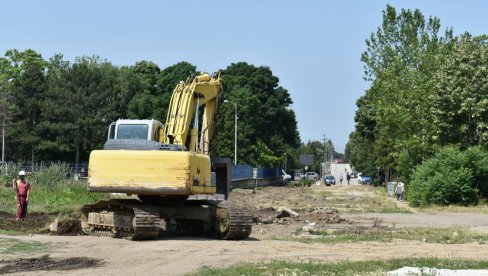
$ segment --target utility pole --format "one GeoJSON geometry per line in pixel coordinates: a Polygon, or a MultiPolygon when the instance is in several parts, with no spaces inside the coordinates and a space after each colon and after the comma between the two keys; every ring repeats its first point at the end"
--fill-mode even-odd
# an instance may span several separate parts
{"type": "Polygon", "coordinates": [[[323,175],[324,177],[327,173],[327,159],[328,161],[327,140],[325,135],[325,133],[323,137],[323,141],[324,151],[323,149],[324,154],[323,156],[324,160],[323,165],[324,163],[323,170],[323,175]]]}

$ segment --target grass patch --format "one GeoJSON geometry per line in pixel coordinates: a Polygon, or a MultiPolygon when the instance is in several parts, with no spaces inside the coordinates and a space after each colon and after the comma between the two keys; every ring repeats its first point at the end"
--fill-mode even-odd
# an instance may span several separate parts
{"type": "Polygon", "coordinates": [[[440,212],[459,213],[473,213],[488,214],[488,202],[485,200],[480,200],[479,204],[474,206],[461,206],[457,205],[441,206],[435,205],[418,208],[418,211],[426,213],[436,213],[440,212]]]}
{"type": "Polygon", "coordinates": [[[388,197],[384,187],[359,186],[353,185],[355,186],[345,186],[344,189],[338,190],[330,190],[330,193],[327,197],[326,202],[328,205],[338,209],[342,213],[356,214],[365,213],[413,213],[407,207],[400,205],[392,198],[388,197]]]}
{"type": "Polygon", "coordinates": [[[9,238],[0,238],[0,253],[5,254],[28,253],[35,253],[45,251],[50,248],[49,244],[36,241],[22,241],[17,239],[9,238]]]}
{"type": "Polygon", "coordinates": [[[240,275],[363,275],[367,274],[382,275],[386,272],[398,269],[405,266],[418,267],[426,267],[442,269],[484,269],[488,268],[488,261],[484,260],[455,259],[437,258],[405,258],[403,259],[380,260],[364,261],[346,261],[334,263],[304,262],[274,261],[265,263],[251,264],[240,264],[226,268],[216,268],[204,267],[192,275],[199,276],[240,275]]]}
{"type": "MultiPolygon", "coordinates": [[[[99,193],[89,193],[87,190],[86,182],[79,181],[75,182],[67,181],[61,183],[57,183],[50,185],[37,185],[33,182],[32,194],[29,200],[28,212],[57,213],[68,213],[80,209],[82,205],[96,201],[107,197],[107,194],[99,193]]],[[[13,191],[10,187],[0,187],[0,210],[8,212],[15,212],[17,207],[16,206],[15,195],[13,191]]]]}
{"type": "Polygon", "coordinates": [[[369,228],[360,227],[352,227],[348,229],[342,229],[331,232],[320,230],[310,230],[308,235],[303,235],[301,228],[296,231],[295,236],[291,239],[306,243],[326,243],[331,244],[349,242],[377,241],[384,242],[389,242],[395,239],[411,240],[429,243],[452,244],[459,244],[475,242],[482,244],[488,242],[488,234],[471,231],[463,227],[435,228],[422,227],[399,229],[369,228]]]}

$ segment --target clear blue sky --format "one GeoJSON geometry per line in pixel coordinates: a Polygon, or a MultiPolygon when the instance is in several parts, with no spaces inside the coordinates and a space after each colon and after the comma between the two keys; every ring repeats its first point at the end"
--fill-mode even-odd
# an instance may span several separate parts
{"type": "Polygon", "coordinates": [[[343,151],[349,135],[354,129],[355,103],[369,85],[362,79],[363,67],[359,57],[365,49],[365,39],[381,25],[382,12],[388,2],[399,10],[403,8],[420,9],[425,16],[433,15],[440,18],[443,29],[453,26],[455,34],[468,31],[476,36],[488,32],[488,1],[461,1],[445,0],[439,1],[327,1],[271,0],[223,1],[92,1],[42,1],[30,0],[26,1],[4,1],[0,7],[0,53],[13,48],[20,50],[31,48],[41,53],[46,59],[57,53],[62,53],[68,61],[83,55],[99,55],[117,65],[131,65],[140,60],[151,60],[163,68],[184,60],[196,65],[198,70],[212,72],[226,67],[234,62],[244,61],[259,66],[269,66],[291,95],[298,122],[298,128],[302,141],[319,140],[325,136],[330,138],[339,152],[343,151]]]}

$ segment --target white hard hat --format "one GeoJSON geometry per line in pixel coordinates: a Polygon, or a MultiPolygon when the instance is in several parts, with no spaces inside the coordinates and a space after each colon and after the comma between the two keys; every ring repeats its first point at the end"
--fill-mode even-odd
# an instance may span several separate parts
{"type": "Polygon", "coordinates": [[[24,170],[22,170],[17,174],[20,176],[25,176],[26,174],[24,170]]]}

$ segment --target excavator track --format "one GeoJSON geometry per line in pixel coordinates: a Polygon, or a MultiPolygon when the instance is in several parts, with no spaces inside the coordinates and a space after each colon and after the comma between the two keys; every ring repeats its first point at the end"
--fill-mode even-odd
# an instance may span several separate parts
{"type": "Polygon", "coordinates": [[[217,231],[222,239],[229,240],[239,240],[246,239],[251,234],[252,226],[252,213],[247,209],[230,203],[226,201],[221,201],[217,206],[216,216],[217,218],[217,231]]]}
{"type": "Polygon", "coordinates": [[[160,225],[160,221],[159,212],[158,208],[156,208],[149,206],[142,206],[138,208],[134,208],[134,214],[135,214],[133,222],[133,234],[129,238],[136,240],[151,239],[156,237],[159,235],[160,225]]]}
{"type": "Polygon", "coordinates": [[[116,238],[127,238],[133,240],[140,240],[156,238],[159,234],[160,224],[159,210],[155,207],[141,204],[136,201],[103,200],[90,205],[83,206],[82,229],[85,234],[97,236],[106,236],[116,238]]]}

